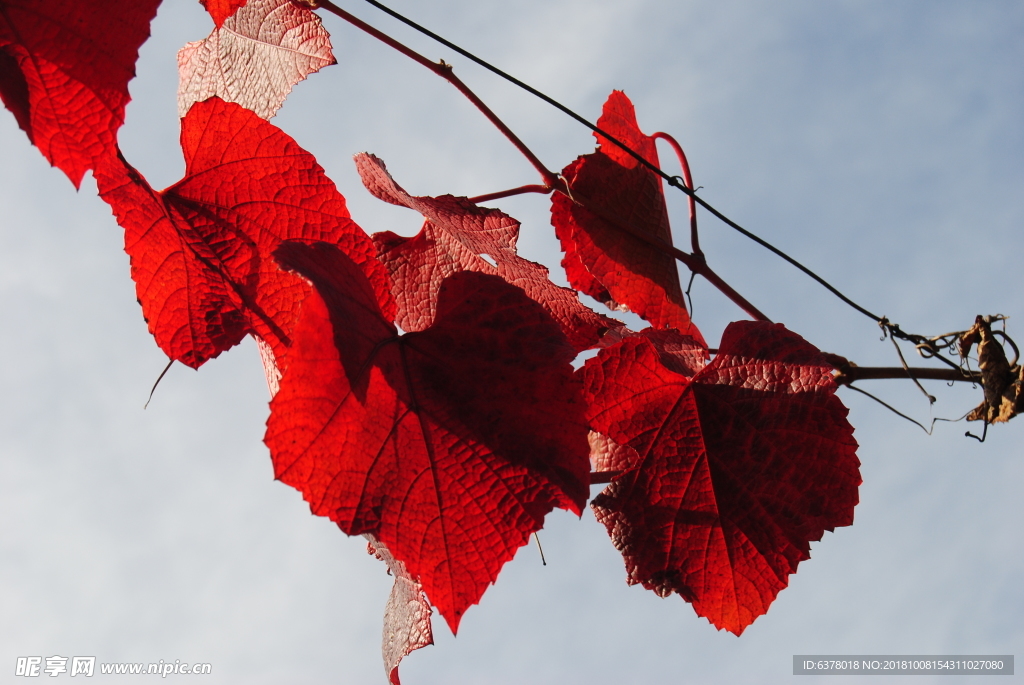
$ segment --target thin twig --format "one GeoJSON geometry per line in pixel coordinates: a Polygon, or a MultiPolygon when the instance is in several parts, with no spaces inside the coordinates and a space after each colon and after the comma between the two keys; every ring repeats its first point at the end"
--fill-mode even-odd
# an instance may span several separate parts
{"type": "Polygon", "coordinates": [[[890,337],[891,340],[896,350],[904,370],[919,389],[929,400],[930,404],[935,404],[936,398],[928,393],[912,372],[904,357],[901,349],[895,338],[890,337]]]}
{"type": "MultiPolygon", "coordinates": [[[[853,385],[847,384],[846,387],[865,395],[897,415],[918,426],[930,436],[932,433],[932,429],[925,428],[923,424],[896,409],[876,396],[853,385]]],[[[933,418],[932,427],[933,429],[935,421],[933,418]]]]}
{"type": "MultiPolygon", "coordinates": [[[[932,435],[936,422],[944,422],[955,423],[963,420],[968,415],[966,414],[957,419],[951,419],[939,417],[931,419],[931,428],[925,428],[923,424],[897,410],[890,405],[874,395],[862,389],[846,383],[847,387],[866,396],[885,407],[899,416],[922,428],[928,435],[932,435]]],[[[974,438],[984,443],[984,435],[987,435],[987,423],[986,421],[985,430],[981,439],[967,431],[965,436],[974,438]]]]}

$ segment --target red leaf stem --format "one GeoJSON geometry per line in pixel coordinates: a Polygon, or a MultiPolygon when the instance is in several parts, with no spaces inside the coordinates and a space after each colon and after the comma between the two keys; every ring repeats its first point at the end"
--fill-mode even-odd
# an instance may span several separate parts
{"type": "Polygon", "coordinates": [[[516,195],[531,193],[550,194],[555,189],[551,186],[537,185],[524,185],[510,189],[468,198],[468,201],[475,204],[479,204],[516,195]]]}
{"type": "MultiPolygon", "coordinates": [[[[676,155],[681,168],[685,185],[691,190],[695,189],[687,158],[680,144],[669,134],[662,132],[655,132],[650,138],[664,140],[670,144],[676,155]]],[[[703,254],[699,246],[696,209],[696,201],[692,195],[688,195],[688,201],[692,251],[695,256],[702,257],[703,254]]]]}

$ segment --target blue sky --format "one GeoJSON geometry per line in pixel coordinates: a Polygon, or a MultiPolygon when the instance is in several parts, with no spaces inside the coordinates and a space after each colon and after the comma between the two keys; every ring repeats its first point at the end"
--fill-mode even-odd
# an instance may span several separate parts
{"type": "MultiPolygon", "coordinates": [[[[165,378],[147,411],[141,406],[166,360],[145,331],[119,229],[88,178],[79,193],[30,146],[8,112],[0,114],[0,388],[0,670],[24,655],[96,655],[100,661],[212,662],[211,683],[383,683],[378,634],[390,580],[362,543],[312,515],[298,493],[274,481],[262,438],[268,396],[255,346],[248,342],[194,372],[177,365],[165,378]]],[[[526,0],[516,3],[393,0],[392,5],[594,119],[613,87],[632,97],[643,129],[670,131],[685,145],[702,198],[809,265],[857,301],[918,333],[936,334],[968,327],[976,314],[1006,313],[1011,336],[1024,318],[1019,277],[1024,235],[1024,8],[1014,2],[738,2],[526,0]]],[[[740,637],[718,632],[681,600],[625,586],[622,561],[593,517],[554,513],[542,535],[548,566],[527,546],[464,620],[457,640],[437,621],[437,645],[410,656],[401,668],[405,683],[790,683],[792,654],[1013,654],[1024,646],[1023,424],[992,427],[985,445],[964,437],[965,424],[938,424],[932,437],[860,396],[841,390],[856,429],[865,480],[854,526],[825,535],[769,611],[740,637]]],[[[314,154],[348,199],[354,218],[369,231],[416,232],[419,217],[371,198],[358,182],[350,156],[365,149],[383,158],[398,181],[413,194],[480,194],[536,181],[531,169],[450,85],[331,17],[326,18],[339,63],[300,83],[274,121],[314,154]]],[[[761,249],[702,214],[702,244],[713,268],[764,311],[819,346],[868,366],[899,363],[876,326],[761,249]]],[[[121,141],[128,158],[159,188],[178,180],[183,168],[177,137],[175,52],[184,42],[204,37],[211,26],[198,2],[167,0],[144,47],[121,141]]],[[[444,58],[553,169],[595,145],[586,129],[359,3],[344,5],[432,58],[444,58]]],[[[918,418],[958,417],[981,400],[978,391],[933,383],[934,409],[907,383],[885,381],[864,385],[918,418]]],[[[544,198],[527,196],[495,203],[524,223],[520,251],[557,269],[559,258],[544,198]]],[[[711,342],[742,312],[700,282],[694,288],[694,318],[711,342]]],[[[669,199],[678,237],[686,225],[684,201],[669,199]]]]}

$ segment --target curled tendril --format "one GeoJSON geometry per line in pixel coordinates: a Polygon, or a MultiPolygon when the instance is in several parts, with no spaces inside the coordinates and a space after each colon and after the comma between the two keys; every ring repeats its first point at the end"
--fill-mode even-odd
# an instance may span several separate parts
{"type": "Polygon", "coordinates": [[[1017,365],[1020,357],[1020,352],[1018,347],[1014,341],[1004,331],[994,330],[992,333],[1001,337],[1005,343],[1009,345],[1014,350],[1014,358],[1010,365],[1012,367],[1017,365]]]}

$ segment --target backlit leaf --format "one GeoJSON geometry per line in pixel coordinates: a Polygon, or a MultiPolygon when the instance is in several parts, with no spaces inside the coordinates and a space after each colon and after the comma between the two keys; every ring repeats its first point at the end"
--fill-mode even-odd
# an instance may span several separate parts
{"type": "MultiPolygon", "coordinates": [[[[657,328],[674,328],[699,340],[701,334],[692,324],[686,309],[675,258],[629,233],[627,227],[669,246],[673,243],[661,179],[614,144],[599,137],[600,150],[579,158],[564,169],[562,174],[569,186],[571,197],[554,192],[552,202],[552,221],[565,254],[562,264],[573,287],[613,307],[624,306],[647,320],[657,328]]],[[[659,165],[654,140],[639,130],[632,105],[623,93],[615,90],[605,104],[598,126],[635,149],[654,165],[659,165]]]]}
{"type": "Polygon", "coordinates": [[[368,552],[387,564],[390,573],[395,579],[385,610],[382,640],[382,651],[387,677],[392,685],[400,685],[398,670],[401,660],[413,651],[433,644],[431,617],[432,611],[420,583],[411,576],[402,562],[394,558],[383,543],[367,533],[368,552]]]}
{"type": "Polygon", "coordinates": [[[598,315],[580,302],[577,292],[556,285],[549,279],[547,267],[520,257],[516,251],[520,223],[497,209],[479,207],[467,199],[448,195],[437,197],[415,197],[408,194],[392,179],[382,161],[372,155],[360,154],[355,159],[358,170],[368,190],[383,201],[415,210],[426,219],[418,235],[408,239],[389,232],[373,234],[381,261],[386,265],[393,280],[398,307],[398,325],[407,331],[423,330],[433,322],[436,305],[436,294],[441,282],[450,275],[465,270],[497,275],[520,288],[542,305],[555,320],[577,350],[593,347],[606,331],[623,326],[620,322],[598,315]]]}
{"type": "Polygon", "coordinates": [[[636,451],[637,463],[611,483],[593,502],[593,507],[626,561],[628,583],[639,583],[662,596],[677,592],[714,625],[738,634],[766,610],[801,561],[809,558],[809,542],[821,539],[824,531],[851,524],[861,478],[847,411],[835,396],[832,369],[818,350],[778,324],[745,322],[729,324],[715,359],[691,377],[668,368],[652,342],[635,336],[589,360],[583,371],[592,429],[636,451]]]}
{"type": "Polygon", "coordinates": [[[266,341],[280,362],[288,346],[299,306],[309,289],[303,280],[281,271],[269,256],[281,240],[294,239],[329,242],[339,245],[367,271],[382,294],[388,291],[387,276],[368,237],[351,219],[344,199],[310,154],[299,147],[288,135],[241,106],[214,98],[194,106],[182,121],[182,144],[186,165],[185,178],[163,191],[154,191],[137,171],[118,157],[95,174],[102,197],[110,204],[125,233],[125,244],[143,313],[157,342],[169,357],[196,368],[253,332],[266,341]]]}
{"type": "Polygon", "coordinates": [[[235,102],[267,119],[274,116],[295,84],[321,68],[335,63],[328,34],[317,15],[308,8],[287,0],[249,0],[246,4],[220,23],[206,39],[186,44],[178,53],[179,77],[178,104],[179,116],[184,117],[193,103],[216,96],[226,101],[235,102]]]}
{"type": "Polygon", "coordinates": [[[85,171],[95,168],[98,160],[114,154],[117,132],[124,120],[125,107],[129,101],[128,83],[134,76],[139,47],[150,35],[150,24],[161,0],[0,0],[0,95],[6,107],[14,113],[19,125],[51,164],[61,169],[78,188],[85,171]]]}
{"type": "Polygon", "coordinates": [[[217,27],[221,27],[225,20],[246,4],[248,0],[199,0],[211,16],[217,27]]]}
{"type": "Polygon", "coordinates": [[[350,535],[372,533],[417,580],[454,632],[466,609],[479,600],[486,588],[555,506],[579,513],[588,496],[587,444],[580,385],[569,364],[575,354],[558,327],[539,305],[499,277],[464,271],[447,278],[439,290],[436,316],[430,328],[400,336],[380,310],[374,292],[362,271],[335,247],[284,243],[275,254],[283,266],[307,277],[315,288],[304,304],[289,362],[272,403],[266,438],[278,479],[300,490],[315,514],[329,517],[350,535]]]}

